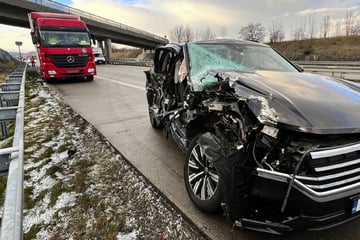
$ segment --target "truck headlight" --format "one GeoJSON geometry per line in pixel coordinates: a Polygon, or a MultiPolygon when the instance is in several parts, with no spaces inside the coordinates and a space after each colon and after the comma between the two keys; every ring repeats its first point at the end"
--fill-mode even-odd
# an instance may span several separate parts
{"type": "Polygon", "coordinates": [[[88,71],[88,73],[94,73],[95,71],[95,69],[93,68],[89,68],[88,71]]]}
{"type": "Polygon", "coordinates": [[[56,75],[58,73],[54,70],[49,70],[48,73],[50,75],[56,75]]]}

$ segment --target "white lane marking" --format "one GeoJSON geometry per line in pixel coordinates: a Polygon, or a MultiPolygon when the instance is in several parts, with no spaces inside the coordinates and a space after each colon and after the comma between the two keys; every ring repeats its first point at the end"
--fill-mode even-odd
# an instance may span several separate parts
{"type": "Polygon", "coordinates": [[[143,87],[136,85],[123,82],[112,79],[107,78],[98,76],[96,76],[96,78],[112,82],[118,84],[134,88],[142,90],[145,90],[145,87],[143,87]]]}

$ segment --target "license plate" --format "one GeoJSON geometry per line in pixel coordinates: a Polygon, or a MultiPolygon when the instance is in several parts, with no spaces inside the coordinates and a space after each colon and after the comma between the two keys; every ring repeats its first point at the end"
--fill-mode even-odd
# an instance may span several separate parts
{"type": "Polygon", "coordinates": [[[359,199],[355,199],[354,198],[352,207],[351,212],[352,214],[357,213],[359,210],[360,212],[360,201],[359,199]]]}

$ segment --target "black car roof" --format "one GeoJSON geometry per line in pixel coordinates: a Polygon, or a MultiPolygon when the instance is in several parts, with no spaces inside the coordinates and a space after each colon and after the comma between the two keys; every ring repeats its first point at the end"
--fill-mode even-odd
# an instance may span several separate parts
{"type": "Polygon", "coordinates": [[[249,41],[234,39],[215,39],[211,40],[208,40],[196,41],[192,43],[203,44],[231,44],[242,45],[240,44],[249,45],[257,45],[269,47],[268,45],[253,41],[249,41]]]}
{"type": "MultiPolygon", "coordinates": [[[[210,40],[208,40],[194,41],[189,43],[204,44],[224,44],[243,45],[254,45],[266,47],[270,47],[268,45],[253,41],[240,40],[236,39],[214,39],[210,40]]],[[[176,52],[179,53],[181,50],[184,44],[176,43],[170,43],[166,45],[157,48],[163,48],[172,49],[176,52]]]]}

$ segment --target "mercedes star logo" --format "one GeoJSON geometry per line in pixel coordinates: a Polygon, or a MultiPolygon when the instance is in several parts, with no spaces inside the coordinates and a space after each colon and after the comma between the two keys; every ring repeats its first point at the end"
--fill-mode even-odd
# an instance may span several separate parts
{"type": "Polygon", "coordinates": [[[66,59],[68,63],[74,63],[75,62],[75,58],[72,56],[68,56],[66,59]]]}

